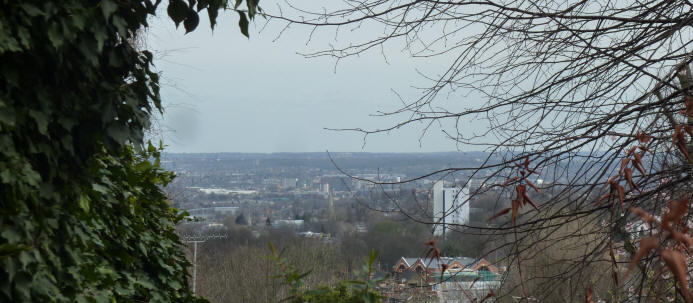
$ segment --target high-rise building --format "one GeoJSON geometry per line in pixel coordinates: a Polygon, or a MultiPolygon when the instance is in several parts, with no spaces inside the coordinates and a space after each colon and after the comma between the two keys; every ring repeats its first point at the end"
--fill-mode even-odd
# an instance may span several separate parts
{"type": "Polygon", "coordinates": [[[469,214],[470,210],[469,203],[469,191],[468,187],[455,187],[445,188],[442,180],[435,182],[433,189],[433,219],[434,225],[433,232],[434,236],[445,236],[446,232],[450,229],[450,225],[461,224],[466,224],[469,220],[469,214]]]}

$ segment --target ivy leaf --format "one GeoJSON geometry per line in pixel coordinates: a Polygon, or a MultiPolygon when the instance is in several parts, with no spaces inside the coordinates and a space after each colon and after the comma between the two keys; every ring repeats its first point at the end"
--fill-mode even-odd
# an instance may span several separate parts
{"type": "Polygon", "coordinates": [[[7,107],[0,105],[0,123],[5,124],[10,126],[14,126],[16,117],[13,108],[7,107]]]}
{"type": "Polygon", "coordinates": [[[107,194],[108,192],[108,188],[102,185],[95,183],[91,185],[93,190],[102,194],[107,194]]]}
{"type": "Polygon", "coordinates": [[[103,14],[104,17],[108,19],[113,13],[117,11],[118,6],[117,4],[110,0],[102,0],[100,3],[101,10],[103,14]]]}
{"type": "Polygon", "coordinates": [[[49,117],[43,112],[33,110],[29,110],[29,115],[33,118],[37,125],[38,129],[41,134],[46,135],[48,134],[47,128],[49,117]]]}
{"type": "Polygon", "coordinates": [[[258,4],[259,0],[246,0],[246,2],[248,10],[248,14],[251,19],[254,17],[257,11],[256,9],[258,4]]]}
{"type": "Polygon", "coordinates": [[[48,37],[52,44],[56,49],[62,46],[64,37],[62,33],[59,28],[59,26],[54,24],[54,25],[50,26],[47,31],[48,37]]]}
{"type": "Polygon", "coordinates": [[[208,17],[209,17],[210,25],[211,29],[213,30],[216,24],[216,19],[218,16],[218,12],[219,6],[215,3],[210,3],[210,5],[207,9],[208,17]]]}
{"type": "Polygon", "coordinates": [[[30,17],[34,17],[40,15],[45,15],[45,13],[35,6],[31,4],[27,3],[23,3],[19,5],[30,17]]]}
{"type": "Polygon", "coordinates": [[[186,32],[186,34],[193,31],[198,25],[199,23],[199,17],[197,13],[194,10],[190,9],[187,17],[184,21],[184,25],[186,32]]]}
{"type": "Polygon", "coordinates": [[[240,15],[239,26],[242,33],[242,34],[249,38],[248,28],[249,22],[244,12],[238,11],[239,17],[240,15]]]}
{"type": "Polygon", "coordinates": [[[86,195],[80,195],[79,204],[80,208],[82,208],[85,212],[89,212],[90,206],[90,200],[88,196],[86,195]]]}
{"type": "Polygon", "coordinates": [[[188,15],[189,7],[181,0],[171,0],[167,9],[168,16],[175,22],[176,27],[184,20],[185,20],[188,15]]]}

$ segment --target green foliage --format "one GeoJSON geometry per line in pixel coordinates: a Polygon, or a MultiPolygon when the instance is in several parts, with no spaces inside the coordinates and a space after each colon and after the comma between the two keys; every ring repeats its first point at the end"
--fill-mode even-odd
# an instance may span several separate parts
{"type": "MultiPolygon", "coordinates": [[[[0,18],[0,160],[0,302],[24,302],[195,301],[187,285],[186,262],[173,228],[180,218],[160,190],[174,177],[160,168],[157,147],[143,145],[144,131],[149,127],[151,114],[161,110],[158,76],[152,69],[152,53],[136,48],[137,35],[147,24],[147,18],[155,14],[160,1],[75,1],[4,1],[0,18]]],[[[198,13],[206,8],[213,28],[219,9],[228,8],[225,0],[170,0],[167,11],[176,24],[183,23],[187,32],[194,30],[199,22],[198,13]]],[[[252,18],[257,11],[257,0],[252,0],[242,14],[252,18]]],[[[241,31],[247,35],[247,25],[241,31]]]]}
{"type": "Polygon", "coordinates": [[[270,258],[274,260],[280,268],[281,274],[275,278],[282,278],[282,283],[289,287],[289,295],[282,301],[296,303],[310,302],[313,303],[361,303],[359,302],[374,303],[381,302],[382,297],[376,290],[377,284],[386,278],[371,278],[373,274],[373,264],[377,259],[378,253],[375,251],[371,251],[368,260],[364,266],[365,280],[358,280],[342,281],[336,287],[323,286],[313,290],[305,290],[303,281],[305,277],[309,275],[311,271],[301,272],[294,268],[291,264],[281,257],[281,253],[270,243],[272,254],[270,258]]]}

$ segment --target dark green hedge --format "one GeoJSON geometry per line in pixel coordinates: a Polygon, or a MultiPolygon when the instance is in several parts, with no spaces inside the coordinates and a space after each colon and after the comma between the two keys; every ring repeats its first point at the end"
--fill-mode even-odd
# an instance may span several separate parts
{"type": "MultiPolygon", "coordinates": [[[[152,69],[152,54],[134,46],[138,34],[147,26],[147,18],[155,14],[159,1],[104,0],[100,1],[2,1],[0,13],[0,264],[0,302],[105,302],[194,301],[187,282],[187,263],[173,229],[179,218],[160,189],[174,177],[158,166],[158,148],[143,143],[143,133],[149,127],[151,115],[161,110],[158,76],[152,69]]],[[[227,7],[224,0],[170,0],[166,11],[176,24],[183,24],[186,31],[194,30],[199,21],[198,13],[206,10],[213,25],[219,10],[227,7]]],[[[256,12],[257,0],[247,2],[240,21],[242,33],[247,34],[247,22],[256,12]]],[[[239,0],[231,10],[239,8],[239,0]]]]}

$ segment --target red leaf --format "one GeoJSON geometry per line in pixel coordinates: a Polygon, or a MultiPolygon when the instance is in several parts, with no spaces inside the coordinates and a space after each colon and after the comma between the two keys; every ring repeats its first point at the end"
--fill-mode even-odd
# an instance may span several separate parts
{"type": "Polygon", "coordinates": [[[505,208],[488,219],[487,218],[487,222],[492,220],[507,213],[512,209],[510,208],[505,208]]]}
{"type": "Polygon", "coordinates": [[[628,276],[630,272],[637,262],[645,256],[651,251],[659,247],[659,240],[655,235],[650,237],[640,239],[639,245],[640,245],[638,250],[631,260],[625,275],[624,278],[628,276]]]}

